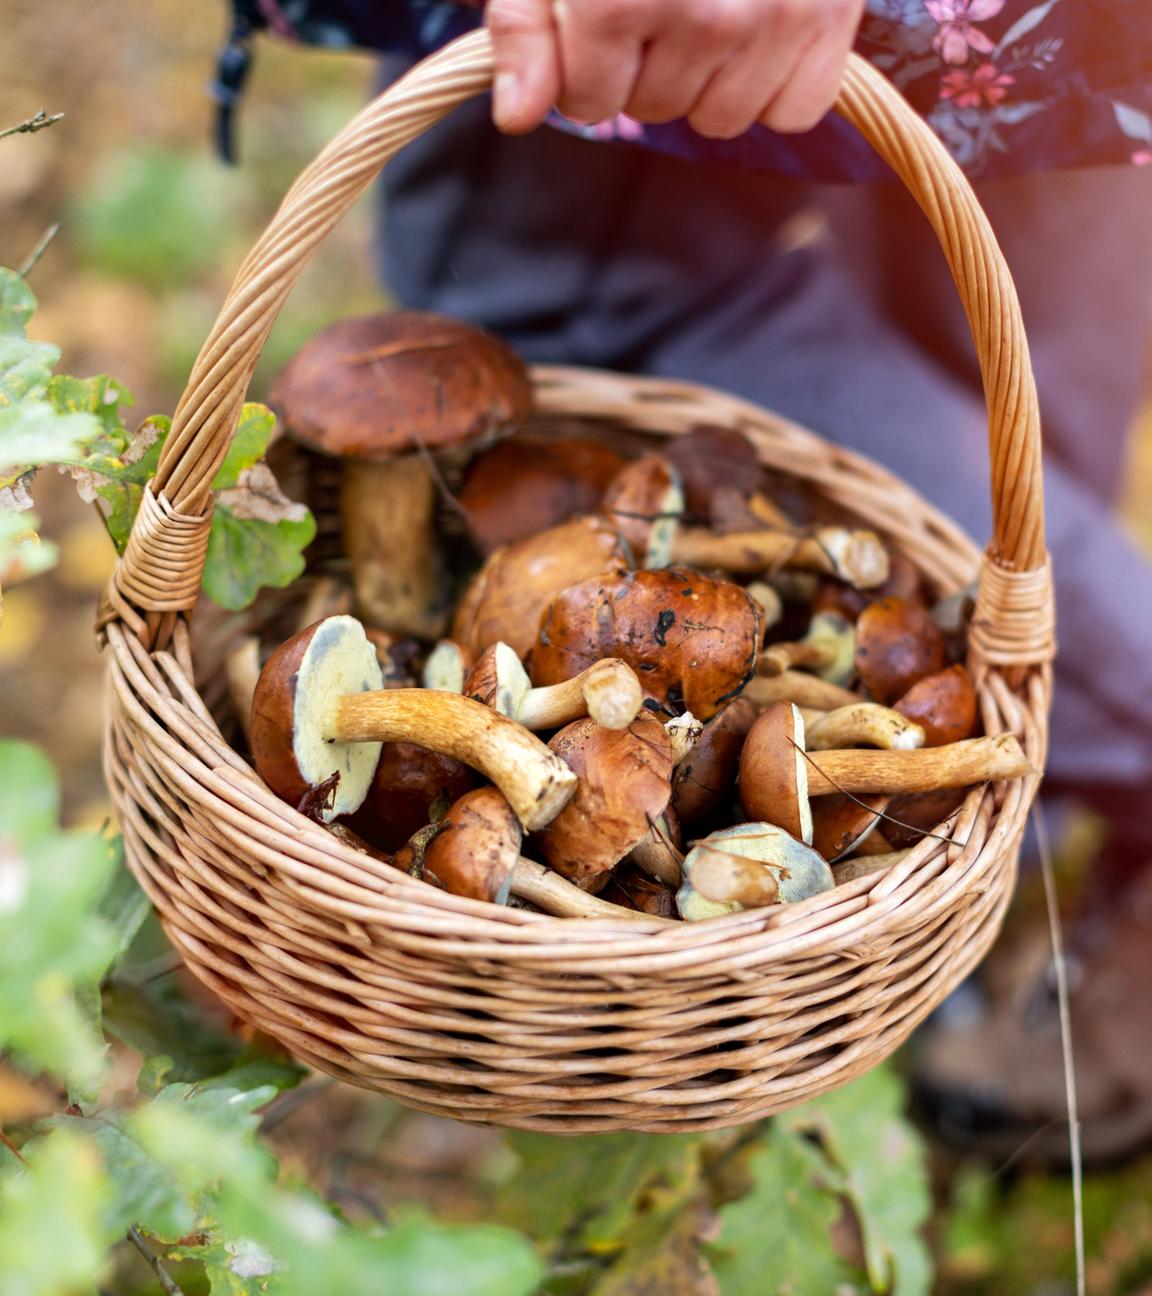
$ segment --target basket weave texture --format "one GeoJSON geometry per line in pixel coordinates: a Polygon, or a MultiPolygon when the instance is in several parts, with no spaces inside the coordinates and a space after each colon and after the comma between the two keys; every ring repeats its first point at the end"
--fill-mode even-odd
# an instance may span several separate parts
{"type": "MultiPolygon", "coordinates": [[[[1038,778],[974,789],[942,838],[925,838],[902,863],[801,903],[733,914],[698,924],[634,920],[568,920],[456,898],[359,854],[273,796],[225,739],[209,706],[212,662],[194,662],[188,619],[197,598],[209,524],[210,483],[226,451],[258,355],[282,302],[310,254],[392,154],[492,80],[489,38],[479,31],[424,62],[359,115],[301,176],[240,272],[193,372],[127,550],[100,607],[111,672],[105,766],[132,865],[189,968],[244,1019],[282,1041],[303,1062],[421,1109],[461,1119],[559,1131],[710,1129],[758,1118],[841,1084],[880,1062],[981,959],[996,935],[1011,893],[1022,831],[1038,778]]],[[[939,235],[971,322],[989,407],[994,534],[986,554],[890,472],[754,405],[700,386],[555,367],[534,371],[541,420],[603,419],[659,438],[712,422],[744,431],[768,467],[791,475],[825,500],[880,531],[944,593],[981,581],[969,655],[986,732],[1014,731],[1038,771],[1043,766],[1053,650],[1051,581],[1044,544],[1037,403],[1015,291],[989,228],[966,182],[925,126],[877,72],[853,58],[837,105],[905,181],[939,235]]],[[[242,618],[226,624],[236,639],[247,630],[242,618]]]]}

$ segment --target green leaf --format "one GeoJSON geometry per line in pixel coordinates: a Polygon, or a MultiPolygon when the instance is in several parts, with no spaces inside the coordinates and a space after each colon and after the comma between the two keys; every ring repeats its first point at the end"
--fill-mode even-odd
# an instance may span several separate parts
{"type": "Polygon", "coordinates": [[[87,1290],[99,1280],[106,1263],[103,1225],[108,1191],[95,1145],[69,1131],[57,1131],[30,1150],[28,1169],[0,1181],[0,1255],[3,1259],[0,1286],[3,1296],[61,1296],[87,1290]]]}
{"type": "Polygon", "coordinates": [[[315,537],[316,525],[311,513],[300,521],[288,520],[273,522],[235,517],[227,508],[217,505],[213,515],[203,582],[204,593],[222,608],[235,611],[251,605],[260,587],[285,588],[304,572],[303,552],[315,537]]]}
{"type": "Polygon", "coordinates": [[[61,375],[51,378],[48,388],[48,397],[59,413],[85,412],[97,415],[109,443],[107,450],[112,453],[120,453],[125,449],[130,439],[125,429],[120,411],[122,407],[132,407],[135,403],[135,398],[127,387],[106,375],[98,375],[84,379],[61,375]]]}
{"type": "Polygon", "coordinates": [[[701,1255],[700,1237],[705,1220],[697,1182],[691,1177],[672,1190],[658,1190],[629,1227],[625,1249],[588,1291],[588,1296],[661,1296],[674,1293],[696,1293],[706,1290],[708,1272],[701,1255]]]}
{"type": "Polygon", "coordinates": [[[32,578],[52,568],[58,559],[58,547],[52,543],[41,539],[37,534],[39,519],[33,514],[25,512],[9,512],[0,508],[0,592],[7,586],[32,578]]]}
{"type": "Polygon", "coordinates": [[[30,402],[0,408],[0,488],[9,485],[29,468],[46,464],[67,462],[82,457],[84,442],[100,434],[100,424],[89,414],[61,415],[47,402],[30,402]]]}
{"type": "Polygon", "coordinates": [[[59,814],[59,789],[55,769],[45,754],[32,744],[3,738],[0,742],[0,834],[22,842],[56,832],[59,814]]]}
{"type": "Polygon", "coordinates": [[[21,276],[9,269],[0,266],[0,336],[22,338],[25,334],[27,324],[36,309],[36,298],[21,276]]]}
{"type": "Polygon", "coordinates": [[[0,335],[0,406],[15,404],[31,399],[43,398],[47,390],[53,368],[60,358],[59,349],[48,344],[29,341],[23,338],[0,335]]]}
{"type": "Polygon", "coordinates": [[[689,1135],[660,1137],[626,1134],[593,1135],[574,1140],[554,1136],[513,1132],[507,1140],[520,1159],[520,1171],[502,1190],[498,1204],[498,1217],[546,1244],[576,1232],[579,1247],[602,1255],[619,1249],[625,1242],[640,1195],[654,1182],[666,1176],[683,1176],[687,1157],[693,1156],[699,1139],[689,1135]]]}
{"type": "Polygon", "coordinates": [[[855,1272],[834,1250],[830,1234],[842,1210],[838,1198],[828,1187],[828,1167],[817,1147],[773,1120],[747,1163],[755,1186],[749,1194],[719,1208],[720,1231],[707,1249],[722,1296],[813,1296],[817,1293],[841,1296],[860,1291],[855,1272]]]}
{"type": "Polygon", "coordinates": [[[243,472],[264,457],[275,423],[275,414],[267,407],[258,403],[246,403],[243,408],[227,454],[212,483],[212,490],[217,491],[237,486],[243,472]]]}
{"type": "Polygon", "coordinates": [[[900,1296],[926,1296],[932,1285],[932,1259],[921,1232],[932,1211],[924,1145],[903,1114],[905,1092],[892,1071],[880,1067],[841,1088],[795,1108],[778,1118],[788,1128],[818,1132],[827,1152],[843,1172],[842,1187],[857,1215],[863,1236],[868,1274],[873,1290],[900,1296]]]}

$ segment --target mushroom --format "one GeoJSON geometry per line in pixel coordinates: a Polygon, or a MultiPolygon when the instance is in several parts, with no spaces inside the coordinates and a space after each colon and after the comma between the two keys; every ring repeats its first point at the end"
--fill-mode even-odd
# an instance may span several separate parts
{"type": "Polygon", "coordinates": [[[251,721],[252,753],[257,770],[276,794],[326,822],[360,808],[371,786],[383,742],[408,741],[455,758],[480,771],[501,789],[526,827],[534,830],[548,822],[574,795],[576,780],[570,770],[529,731],[478,703],[450,693],[418,689],[381,690],[377,657],[359,622],[345,615],[317,622],[279,647],[265,666],[254,694],[251,721]]]}
{"type": "Polygon", "coordinates": [[[425,688],[457,693],[463,693],[465,680],[475,661],[475,656],[452,639],[440,639],[426,658],[422,676],[422,683],[425,688]]]}
{"type": "Polygon", "coordinates": [[[835,882],[828,864],[816,851],[770,822],[749,822],[722,829],[697,844],[684,859],[684,883],[677,895],[677,906],[684,920],[695,921],[742,909],[798,901],[831,889],[835,882]]]}
{"type": "Polygon", "coordinates": [[[741,806],[749,819],[775,824],[805,843],[812,843],[813,827],[809,798],[809,771],[805,756],[804,723],[797,706],[781,700],[761,713],[748,731],[740,754],[738,783],[741,806]]]}
{"type": "MultiPolygon", "coordinates": [[[[452,637],[467,650],[478,654],[495,642],[505,642],[523,659],[535,641],[542,616],[551,601],[561,590],[584,581],[626,572],[630,563],[624,545],[614,528],[603,518],[584,516],[523,539],[491,554],[469,585],[453,619],[452,637]]],[[[577,673],[582,666],[573,671],[545,682],[554,684],[577,673]]],[[[589,665],[600,657],[616,655],[606,651],[582,664],[589,665]]]]}
{"type": "Polygon", "coordinates": [[[704,730],[704,724],[698,720],[688,711],[682,715],[668,720],[665,724],[665,729],[672,745],[674,766],[679,767],[697,746],[704,730]]]}
{"type": "Polygon", "coordinates": [[[413,662],[421,647],[412,639],[402,639],[379,628],[365,626],[365,634],[374,647],[381,671],[383,688],[414,687],[413,662]]]}
{"type": "Polygon", "coordinates": [[[749,681],[741,696],[755,706],[763,708],[781,700],[791,701],[800,706],[826,710],[857,703],[861,700],[859,695],[847,689],[803,672],[786,671],[779,675],[770,677],[758,676],[749,681]]]}
{"type": "Polygon", "coordinates": [[[630,910],[589,895],[536,862],[519,855],[522,837],[521,825],[505,798],[496,788],[486,786],[461,797],[438,822],[415,834],[393,862],[396,866],[452,894],[504,905],[514,896],[552,915],[577,918],[633,918],[630,910]]]}
{"type": "Polygon", "coordinates": [[[869,604],[879,598],[895,596],[911,601],[919,601],[922,590],[920,573],[913,563],[901,553],[889,551],[889,576],[880,586],[869,590],[860,590],[832,578],[823,580],[812,602],[812,612],[830,611],[838,613],[853,622],[869,604]]]}
{"type": "Polygon", "coordinates": [[[714,500],[718,492],[729,490],[743,499],[758,487],[761,476],[761,466],[754,446],[744,434],[732,428],[714,425],[698,425],[685,434],[669,440],[662,453],[678,472],[681,478],[687,519],[697,524],[710,525],[714,522],[714,500]]]}
{"type": "Polygon", "coordinates": [[[385,850],[392,851],[400,847],[421,827],[440,818],[450,805],[476,786],[478,779],[474,770],[456,758],[410,742],[386,742],[382,746],[369,794],[359,813],[363,834],[385,850]]]}
{"type": "Polygon", "coordinates": [[[694,826],[716,815],[733,795],[739,767],[740,750],[757,714],[754,706],[744,698],[737,698],[715,715],[704,727],[697,745],[685,759],[678,763],[673,778],[672,806],[683,825],[694,826]]]}
{"type": "Polygon", "coordinates": [[[830,863],[852,853],[874,832],[890,799],[882,794],[858,798],[839,794],[819,798],[812,804],[813,831],[812,846],[830,863]]]}
{"type": "Polygon", "coordinates": [[[861,680],[876,701],[886,705],[892,704],[920,680],[941,670],[945,662],[945,648],[943,636],[929,613],[919,604],[898,597],[888,597],[870,604],[859,616],[856,623],[856,667],[861,680]]]}
{"type": "Polygon", "coordinates": [[[595,891],[604,885],[615,866],[652,832],[652,826],[667,809],[671,794],[672,747],[661,723],[643,713],[625,731],[600,728],[590,719],[578,720],[555,735],[548,745],[578,777],[577,793],[533,840],[550,866],[585,890],[595,891]]]}
{"type": "Polygon", "coordinates": [[[806,724],[806,750],[811,751],[860,746],[871,746],[888,750],[911,750],[925,745],[925,730],[897,711],[874,703],[858,702],[823,713],[806,724]]]}
{"type": "Polygon", "coordinates": [[[543,685],[564,681],[603,657],[618,657],[632,667],[653,702],[677,711],[686,710],[705,722],[738,693],[754,672],[761,641],[761,608],[740,586],[681,568],[616,573],[584,581],[557,593],[547,608],[528,664],[534,684],[543,685]]]}
{"type": "Polygon", "coordinates": [[[684,497],[679,474],[666,458],[655,453],[637,459],[619,471],[605,493],[601,509],[604,514],[630,546],[636,565],[651,568],[668,566],[672,545],[684,508],[684,497]]]}
{"type": "Polygon", "coordinates": [[[887,809],[885,835],[892,846],[898,849],[913,845],[955,815],[966,799],[967,788],[950,788],[902,795],[892,798],[887,809]]]}
{"type": "Polygon", "coordinates": [[[581,515],[596,513],[610,481],[626,464],[624,457],[598,440],[575,438],[562,440],[514,438],[502,442],[478,455],[469,467],[457,500],[464,511],[471,540],[484,556],[508,544],[581,515]]]}
{"type": "Polygon", "coordinates": [[[1037,774],[1013,734],[1003,733],[995,736],[971,739],[938,747],[891,751],[854,749],[826,751],[806,757],[809,796],[815,797],[841,792],[863,793],[886,792],[896,794],[934,791],[946,788],[962,788],[985,782],[1007,780],[1037,774]]]}
{"type": "Polygon", "coordinates": [[[847,686],[856,674],[855,656],[856,638],[852,623],[836,612],[821,612],[813,616],[807,633],[802,640],[772,644],[765,649],[758,663],[758,669],[762,674],[775,675],[796,667],[810,670],[824,679],[841,686],[847,686]]]}
{"type": "Polygon", "coordinates": [[[608,729],[627,729],[639,712],[644,698],[640,684],[633,670],[623,662],[613,658],[599,660],[569,680],[548,687],[534,688],[519,658],[509,645],[497,642],[482,653],[464,683],[463,693],[532,730],[556,728],[588,715],[598,724],[608,729]]]}
{"type": "Polygon", "coordinates": [[[645,836],[627,855],[626,859],[651,878],[673,889],[679,886],[682,880],[681,868],[683,859],[682,844],[679,822],[675,813],[670,807],[651,824],[650,830],[645,836]]]}
{"type": "Polygon", "coordinates": [[[783,614],[783,601],[780,594],[774,586],[765,581],[760,580],[750,582],[746,586],[748,593],[760,603],[763,609],[765,629],[769,629],[780,621],[783,614]]]}
{"type": "Polygon", "coordinates": [[[673,919],[678,917],[673,889],[645,875],[634,867],[624,866],[615,871],[610,878],[600,898],[657,917],[673,919]]]}
{"type": "Polygon", "coordinates": [[[352,565],[357,604],[367,621],[398,633],[430,639],[440,632],[446,616],[443,575],[436,546],[436,486],[424,456],[466,446],[476,447],[512,430],[532,406],[531,386],[525,367],[503,342],[461,321],[419,312],[396,312],[338,321],[311,339],[275,377],[269,395],[291,436],[315,451],[345,458],[340,506],[345,551],[352,565]]]}
{"type": "Polygon", "coordinates": [[[700,528],[680,528],[672,545],[672,562],[752,576],[779,569],[792,568],[834,575],[856,587],[869,588],[882,584],[889,574],[888,555],[879,537],[872,531],[827,526],[816,528],[811,536],[798,536],[789,532],[765,529],[734,532],[722,535],[700,528]]]}
{"type": "Polygon", "coordinates": [[[938,746],[968,738],[975,732],[977,721],[977,697],[967,670],[959,663],[924,678],[915,683],[894,705],[896,711],[922,727],[925,734],[925,745],[938,746]]]}

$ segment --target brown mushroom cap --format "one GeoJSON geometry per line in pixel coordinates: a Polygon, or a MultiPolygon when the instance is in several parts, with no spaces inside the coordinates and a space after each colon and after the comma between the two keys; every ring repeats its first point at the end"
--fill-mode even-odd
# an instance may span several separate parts
{"type": "Polygon", "coordinates": [[[602,898],[639,912],[662,918],[673,918],[677,917],[674,891],[664,884],[646,875],[632,865],[624,865],[612,874],[602,893],[602,898]]]}
{"type": "Polygon", "coordinates": [[[597,513],[604,492],[615,475],[626,464],[623,456],[597,440],[574,438],[565,440],[513,438],[489,448],[472,461],[458,496],[473,542],[484,556],[503,546],[581,515],[597,513]]]}
{"type": "Polygon", "coordinates": [[[329,617],[304,629],[276,649],[262,671],[253,696],[250,744],[255,767],[268,786],[285,801],[301,807],[309,793],[335,779],[330,800],[325,806],[308,808],[325,822],[360,808],[371,784],[382,744],[378,742],[332,743],[325,738],[325,724],[337,699],[346,694],[380,690],[382,681],[376,652],[359,622],[348,616],[329,617]]]}
{"type": "Polygon", "coordinates": [[[693,522],[708,525],[712,520],[713,497],[719,491],[727,489],[746,497],[758,488],[761,477],[761,466],[755,448],[747,437],[735,429],[712,425],[699,425],[684,435],[670,439],[662,454],[677,470],[682,481],[686,514],[693,522]]]}
{"type": "Polygon", "coordinates": [[[642,714],[625,730],[605,730],[590,719],[578,720],[555,735],[548,745],[579,777],[577,792],[569,803],[534,839],[550,866],[585,890],[596,891],[602,886],[616,864],[640,842],[667,807],[671,796],[672,745],[659,721],[642,714]]]}
{"type": "Polygon", "coordinates": [[[894,596],[875,601],[861,613],[856,624],[856,665],[861,680],[877,702],[889,705],[908,691],[918,681],[941,670],[945,661],[945,647],[942,634],[930,614],[919,604],[894,596]]]}
{"type": "Polygon", "coordinates": [[[741,586],[684,569],[670,568],[619,573],[586,580],[559,592],[547,607],[529,663],[534,684],[552,684],[571,677],[602,657],[618,657],[634,669],[646,693],[659,702],[706,721],[738,693],[754,673],[762,635],[762,608],[741,586]]]}
{"type": "Polygon", "coordinates": [[[741,751],[739,766],[739,790],[741,805],[749,819],[778,825],[791,835],[805,842],[811,842],[813,828],[808,792],[808,767],[804,752],[804,724],[797,707],[791,703],[782,701],[771,704],[757,719],[748,732],[741,751]]]}
{"type": "Polygon", "coordinates": [[[521,421],[532,406],[532,388],[524,365],[504,342],[462,321],[424,312],[390,312],[337,321],[311,339],[279,372],[271,385],[269,401],[281,414],[292,436],[315,450],[329,455],[386,458],[425,447],[431,450],[484,439],[521,421]]]}
{"type": "Polygon", "coordinates": [[[977,722],[977,696],[965,666],[957,664],[918,681],[895,704],[894,710],[924,728],[926,746],[936,746],[958,741],[974,735],[977,722]]]}
{"type": "Polygon", "coordinates": [[[503,904],[507,901],[519,855],[522,836],[521,826],[505,798],[497,789],[489,787],[468,793],[452,805],[424,850],[423,875],[426,880],[456,895],[503,904]]]}
{"type": "MultiPolygon", "coordinates": [[[[541,618],[550,601],[565,587],[608,573],[623,572],[628,567],[628,557],[616,531],[601,517],[578,518],[521,540],[490,555],[469,586],[457,610],[451,636],[476,655],[499,640],[508,644],[518,656],[523,658],[534,643],[541,618]]],[[[578,667],[562,678],[569,678],[583,668],[578,667]]],[[[613,654],[599,652],[592,660],[613,654]]],[[[535,682],[561,682],[556,679],[535,682]]]]}
{"type": "Polygon", "coordinates": [[[881,815],[888,805],[889,798],[882,794],[852,798],[843,793],[817,799],[812,805],[813,831],[812,846],[831,863],[852,852],[875,830],[881,815]]]}
{"type": "Polygon", "coordinates": [[[684,497],[678,472],[664,456],[649,453],[620,469],[605,492],[601,510],[629,545],[636,565],[648,567],[663,567],[669,560],[672,539],[684,508],[684,497]]]}
{"type": "Polygon", "coordinates": [[[739,697],[719,712],[705,725],[697,745],[677,766],[673,781],[673,807],[683,824],[690,827],[698,824],[720,811],[726,802],[734,798],[741,749],[747,734],[757,716],[755,706],[739,697]]]}
{"type": "Polygon", "coordinates": [[[419,829],[435,818],[437,809],[441,812],[476,786],[480,778],[473,769],[454,758],[408,742],[392,742],[383,744],[365,809],[373,814],[371,831],[365,819],[365,831],[376,845],[387,851],[397,850],[419,829]]]}

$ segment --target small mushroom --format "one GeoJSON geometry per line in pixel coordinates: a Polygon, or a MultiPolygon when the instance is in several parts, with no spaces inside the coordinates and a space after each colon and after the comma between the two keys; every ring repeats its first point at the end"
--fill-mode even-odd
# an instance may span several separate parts
{"type": "Polygon", "coordinates": [[[262,670],[253,701],[251,726],[253,763],[267,784],[282,799],[308,808],[324,822],[359,809],[371,786],[383,742],[408,741],[455,758],[480,771],[500,787],[525,826],[533,830],[548,822],[574,795],[576,780],[569,769],[533,735],[516,723],[458,695],[423,689],[380,690],[380,671],[375,652],[358,621],[345,615],[317,622],[279,647],[262,670]]]}
{"type": "Polygon", "coordinates": [[[834,862],[850,854],[874,833],[884,811],[889,803],[889,798],[882,794],[857,798],[839,794],[818,798],[812,804],[813,830],[812,846],[829,862],[834,862]]]}
{"type": "Polygon", "coordinates": [[[660,722],[642,713],[627,730],[605,730],[589,719],[579,720],[558,732],[548,744],[579,780],[576,793],[561,812],[533,839],[549,865],[584,890],[595,891],[602,887],[615,866],[650,834],[653,825],[667,809],[671,794],[672,746],[660,722]]]}
{"type": "Polygon", "coordinates": [[[665,724],[665,730],[671,742],[673,751],[673,763],[677,767],[693,752],[700,740],[704,729],[704,724],[698,720],[688,711],[682,715],[668,720],[665,724]]]}
{"type": "Polygon", "coordinates": [[[772,823],[750,822],[718,831],[697,844],[684,859],[684,883],[677,895],[677,905],[684,920],[693,921],[743,909],[798,901],[831,889],[835,882],[827,862],[813,849],[772,823]]]}
{"type": "Polygon", "coordinates": [[[276,376],[269,395],[290,436],[320,453],[345,458],[340,509],[345,551],[351,563],[358,607],[369,622],[400,634],[431,638],[440,632],[446,615],[443,574],[436,545],[436,486],[424,456],[468,446],[474,448],[512,431],[532,406],[532,390],[525,367],[503,342],[461,321],[419,312],[395,312],[339,321],[312,338],[276,376]]]}
{"type": "Polygon", "coordinates": [[[634,867],[624,866],[614,872],[599,898],[660,918],[674,919],[678,917],[675,900],[675,890],[645,875],[634,867]]]}
{"type": "Polygon", "coordinates": [[[889,576],[880,586],[869,590],[860,590],[832,578],[822,581],[812,603],[812,612],[833,611],[854,622],[865,607],[878,598],[897,597],[911,601],[919,601],[922,593],[922,583],[919,571],[911,561],[900,553],[889,551],[889,576]]]}
{"type": "Polygon", "coordinates": [[[475,661],[475,656],[452,639],[440,639],[426,658],[422,676],[422,684],[425,688],[457,693],[464,692],[464,682],[475,661]]]}
{"type": "Polygon", "coordinates": [[[650,453],[625,466],[615,477],[605,493],[602,506],[603,513],[630,546],[636,565],[651,568],[667,567],[670,559],[672,543],[684,510],[684,497],[679,475],[666,458],[650,453]]]}
{"type": "Polygon", "coordinates": [[[748,818],[778,825],[791,835],[808,844],[812,841],[813,827],[809,798],[809,770],[805,755],[804,723],[798,708],[792,703],[778,701],[761,713],[747,733],[739,759],[739,793],[741,805],[748,818]]]}
{"type": "Polygon", "coordinates": [[[970,676],[963,665],[957,664],[919,680],[895,704],[895,710],[924,729],[926,746],[938,746],[968,738],[975,732],[977,721],[977,698],[970,676]]]}
{"type": "Polygon", "coordinates": [[[640,683],[631,668],[621,661],[611,658],[599,660],[568,681],[535,689],[519,658],[508,644],[498,643],[487,648],[477,661],[464,684],[463,693],[532,730],[557,728],[588,715],[598,724],[609,729],[626,729],[639,713],[643,699],[640,683]]]}
{"type": "Polygon", "coordinates": [[[941,670],[944,666],[945,648],[943,637],[930,614],[919,604],[891,596],[872,603],[860,615],[856,623],[856,667],[861,680],[875,701],[890,706],[920,680],[941,670]]]}
{"type": "Polygon", "coordinates": [[[811,536],[798,536],[789,532],[764,529],[718,535],[708,529],[680,528],[672,546],[672,562],[750,576],[781,569],[792,568],[834,575],[856,587],[869,588],[882,584],[889,574],[887,550],[873,531],[826,526],[817,528],[811,536]]]}
{"type": "Polygon", "coordinates": [[[925,730],[897,711],[874,703],[858,702],[828,711],[806,725],[806,750],[811,751],[861,746],[870,746],[888,750],[911,750],[925,745],[925,730]]]}
{"type": "Polygon", "coordinates": [[[532,681],[540,686],[564,681],[601,658],[618,657],[632,667],[650,699],[675,711],[687,710],[704,722],[738,694],[755,670],[761,636],[761,609],[741,586],[682,569],[667,568],[622,573],[590,579],[563,590],[548,604],[529,663],[532,681]]]}
{"type": "Polygon", "coordinates": [[[568,439],[513,438],[502,442],[478,455],[470,466],[458,496],[474,544],[483,555],[578,516],[595,514],[613,477],[626,465],[623,456],[597,440],[576,438],[568,439]]]}
{"type": "Polygon", "coordinates": [[[856,640],[853,624],[839,614],[834,612],[821,612],[813,616],[807,633],[802,640],[773,644],[765,649],[757,666],[761,674],[776,675],[797,667],[809,670],[826,680],[841,686],[849,685],[856,673],[855,656],[856,640]]]}
{"type": "MultiPolygon", "coordinates": [[[[452,637],[467,650],[478,654],[495,642],[505,642],[523,659],[534,644],[544,611],[560,591],[584,581],[625,573],[629,565],[626,549],[614,528],[604,518],[582,517],[525,538],[490,555],[465,592],[453,622],[452,637]]],[[[617,655],[607,651],[557,678],[537,683],[558,683],[601,657],[617,655]]]]}
{"type": "Polygon", "coordinates": [[[737,698],[715,715],[704,727],[698,743],[690,754],[677,765],[673,780],[672,806],[684,826],[695,826],[717,814],[733,796],[739,767],[740,750],[757,714],[755,707],[743,698],[737,698]]]}

